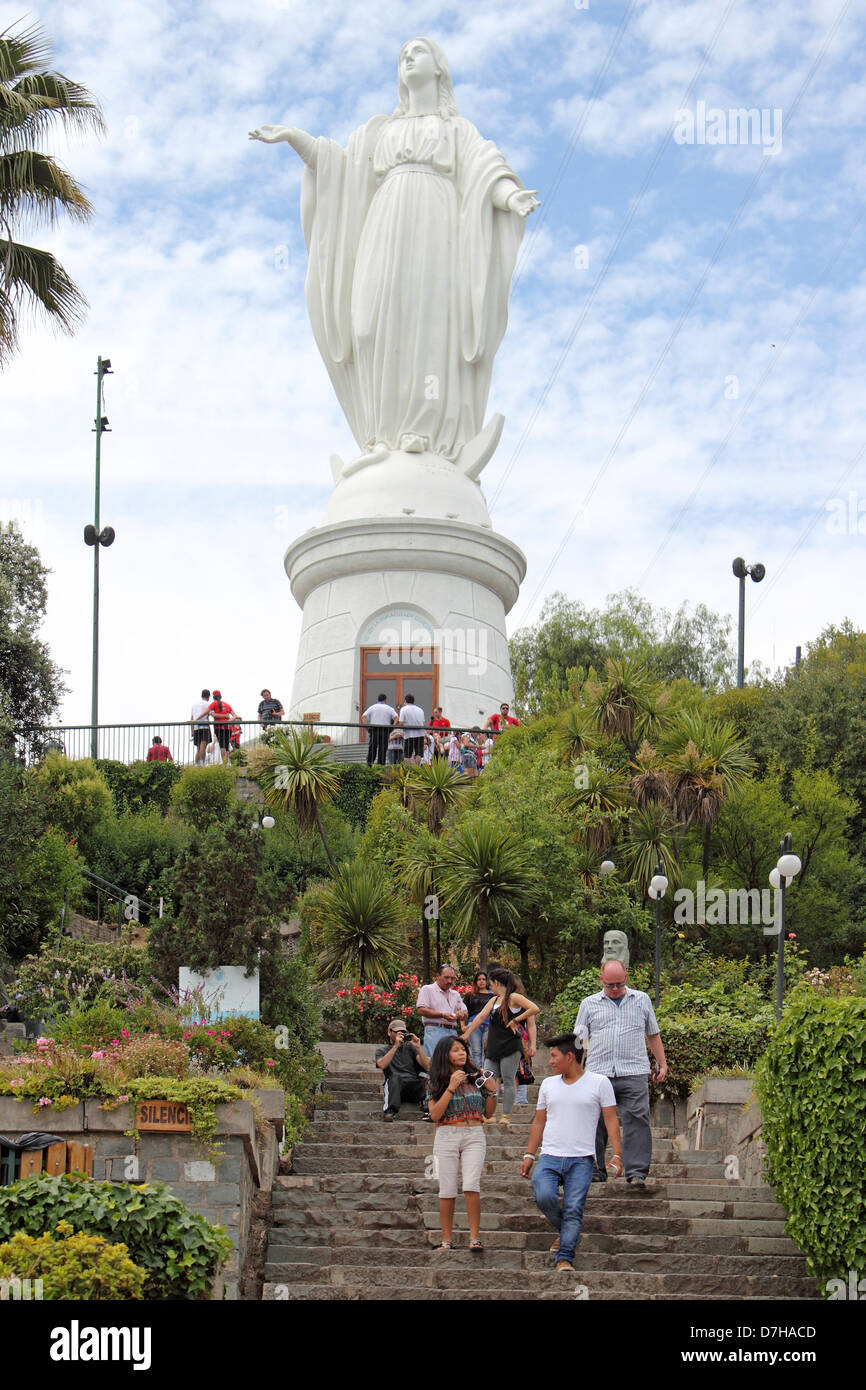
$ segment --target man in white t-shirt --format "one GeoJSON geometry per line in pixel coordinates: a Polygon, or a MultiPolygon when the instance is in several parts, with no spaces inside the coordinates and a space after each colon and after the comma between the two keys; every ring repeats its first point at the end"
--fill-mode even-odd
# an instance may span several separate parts
{"type": "Polygon", "coordinates": [[[201,693],[201,700],[197,701],[192,705],[191,718],[188,722],[193,726],[193,739],[195,746],[195,765],[204,766],[207,753],[207,748],[210,741],[210,722],[207,713],[210,701],[210,690],[203,689],[201,693]]]}
{"type": "Polygon", "coordinates": [[[375,762],[383,766],[385,765],[389,733],[391,726],[397,718],[397,712],[387,701],[386,694],[379,694],[377,703],[367,708],[361,716],[361,723],[369,725],[370,730],[366,764],[371,765],[375,762]]]}
{"type": "Polygon", "coordinates": [[[408,693],[404,697],[405,701],[399,712],[399,722],[405,729],[405,738],[404,753],[406,761],[412,761],[416,756],[419,762],[423,754],[424,742],[423,732],[426,722],[425,713],[423,709],[415,703],[414,694],[408,693]]]}
{"type": "Polygon", "coordinates": [[[606,1076],[584,1071],[585,1050],[574,1034],[562,1034],[547,1041],[553,1075],[542,1082],[525,1154],[520,1169],[521,1177],[532,1175],[535,1203],[560,1235],[551,1248],[556,1254],[555,1270],[573,1272],[575,1252],[580,1238],[585,1201],[593,1176],[597,1122],[602,1116],[614,1151],[608,1170],[614,1178],[623,1175],[621,1136],[612,1085],[606,1076]],[[564,1191],[560,1207],[559,1185],[564,1191]]]}

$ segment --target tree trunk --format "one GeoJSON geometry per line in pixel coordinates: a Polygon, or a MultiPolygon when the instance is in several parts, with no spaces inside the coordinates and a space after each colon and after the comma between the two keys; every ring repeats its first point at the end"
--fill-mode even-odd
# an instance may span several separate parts
{"type": "Polygon", "coordinates": [[[318,805],[315,806],[315,821],[329,862],[333,872],[336,873],[337,867],[329,846],[321,819],[318,805]]]}
{"type": "Polygon", "coordinates": [[[521,977],[525,988],[529,990],[529,969],[530,971],[528,952],[528,937],[524,935],[519,940],[519,950],[521,962],[521,977]]]}
{"type": "Polygon", "coordinates": [[[483,897],[479,901],[480,970],[486,974],[488,966],[488,937],[487,904],[483,897]]]}
{"type": "Polygon", "coordinates": [[[421,923],[422,931],[422,978],[426,984],[432,979],[431,972],[430,947],[430,935],[429,922],[422,908],[422,919],[421,923]]]}

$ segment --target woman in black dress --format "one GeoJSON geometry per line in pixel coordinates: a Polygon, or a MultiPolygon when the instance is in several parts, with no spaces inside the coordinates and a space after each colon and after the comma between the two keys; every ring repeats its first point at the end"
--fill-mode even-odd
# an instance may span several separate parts
{"type": "Polygon", "coordinates": [[[502,1084],[502,1111],[499,1122],[508,1126],[516,1097],[516,1074],[522,1051],[522,1042],[519,1025],[539,1012],[539,1007],[516,990],[516,977],[508,970],[497,967],[490,972],[490,985],[494,995],[461,1035],[464,1041],[469,1040],[474,1032],[489,1019],[490,1023],[485,1055],[488,1068],[502,1084]]]}

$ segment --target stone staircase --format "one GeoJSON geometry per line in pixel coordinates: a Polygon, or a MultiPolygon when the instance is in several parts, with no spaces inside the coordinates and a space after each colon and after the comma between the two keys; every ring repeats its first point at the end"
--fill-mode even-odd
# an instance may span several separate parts
{"type": "MultiPolygon", "coordinates": [[[[432,1175],[433,1126],[419,1120],[417,1107],[407,1106],[392,1126],[383,1124],[380,1091],[372,1064],[330,1061],[324,1094],[305,1139],[293,1153],[293,1174],[275,1179],[263,1298],[299,1300],[522,1299],[563,1300],[816,1300],[816,1282],[806,1275],[805,1259],[784,1234],[784,1214],[767,1186],[746,1186],[727,1180],[721,1149],[683,1150],[670,1128],[654,1128],[654,1159],[647,1188],[641,1193],[619,1180],[591,1186],[574,1274],[554,1273],[549,1248],[554,1234],[533,1203],[531,1183],[519,1174],[538,1087],[529,1088],[530,1105],[516,1110],[510,1126],[486,1125],[487,1157],[482,1184],[482,1253],[470,1253],[462,1191],[457,1198],[453,1252],[433,1253],[438,1236],[438,1184],[432,1175]]],[[[535,1066],[539,1081],[546,1067],[535,1066]]]]}

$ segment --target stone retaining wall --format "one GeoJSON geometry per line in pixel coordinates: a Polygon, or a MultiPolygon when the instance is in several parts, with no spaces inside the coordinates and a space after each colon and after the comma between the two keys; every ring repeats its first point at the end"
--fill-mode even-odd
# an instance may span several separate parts
{"type": "Polygon", "coordinates": [[[246,1256],[255,1194],[270,1190],[277,1171],[279,1144],[283,1131],[285,1097],[281,1089],[252,1092],[266,1126],[257,1133],[253,1106],[247,1100],[216,1106],[217,1138],[225,1152],[216,1164],[205,1160],[188,1134],[144,1132],[137,1142],[123,1134],[134,1124],[134,1108],[127,1104],[106,1112],[95,1099],[58,1111],[46,1106],[34,1117],[30,1101],[0,1098],[0,1133],[12,1138],[37,1128],[69,1141],[86,1143],[93,1149],[93,1179],[98,1181],[163,1182],[181,1200],[211,1223],[224,1226],[235,1248],[217,1281],[213,1296],[237,1299],[246,1256]]]}

